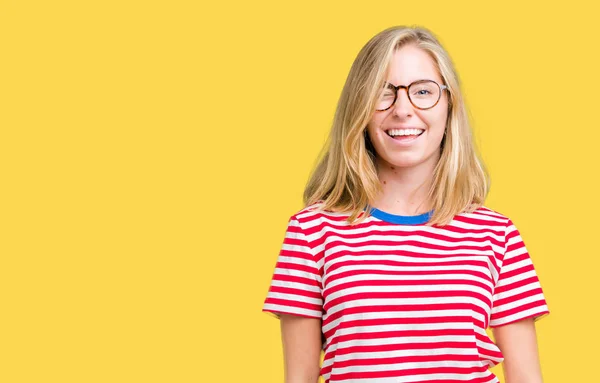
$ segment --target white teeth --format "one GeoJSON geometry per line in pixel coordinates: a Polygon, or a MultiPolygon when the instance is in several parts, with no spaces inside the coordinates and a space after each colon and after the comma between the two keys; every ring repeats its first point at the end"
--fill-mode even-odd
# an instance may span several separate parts
{"type": "Polygon", "coordinates": [[[398,135],[402,136],[407,135],[417,135],[423,132],[425,130],[421,129],[391,129],[387,131],[388,135],[392,136],[396,136],[398,135]]]}

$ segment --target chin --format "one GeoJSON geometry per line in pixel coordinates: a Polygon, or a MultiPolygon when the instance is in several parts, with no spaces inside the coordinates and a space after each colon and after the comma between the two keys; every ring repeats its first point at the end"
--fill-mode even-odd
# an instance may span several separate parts
{"type": "Polygon", "coordinates": [[[401,168],[408,168],[416,166],[426,161],[422,160],[416,160],[408,158],[406,159],[395,159],[391,161],[386,161],[393,166],[395,166],[401,168]]]}
{"type": "Polygon", "coordinates": [[[408,168],[418,166],[432,160],[432,158],[436,156],[435,152],[428,155],[419,153],[405,153],[401,154],[395,153],[396,154],[387,158],[382,158],[382,160],[388,163],[392,166],[400,168],[408,168]]]}

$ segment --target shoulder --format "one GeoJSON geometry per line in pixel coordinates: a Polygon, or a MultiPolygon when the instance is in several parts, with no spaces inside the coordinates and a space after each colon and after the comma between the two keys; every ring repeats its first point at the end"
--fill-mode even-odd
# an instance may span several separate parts
{"type": "Polygon", "coordinates": [[[319,201],[306,206],[291,215],[290,220],[295,220],[300,227],[304,230],[311,233],[321,231],[322,228],[326,226],[337,227],[348,226],[346,221],[350,215],[350,213],[345,213],[324,209],[324,202],[319,201]]]}
{"type": "Polygon", "coordinates": [[[514,223],[512,218],[504,214],[485,206],[482,206],[472,213],[467,215],[471,217],[477,217],[474,219],[480,219],[492,231],[496,233],[497,236],[501,237],[505,244],[515,242],[522,241],[520,231],[514,223]]]}
{"type": "Polygon", "coordinates": [[[474,224],[479,224],[506,227],[510,222],[510,218],[504,214],[485,205],[481,205],[480,207],[471,212],[465,212],[461,213],[456,216],[459,220],[468,221],[474,224]]]}
{"type": "Polygon", "coordinates": [[[463,212],[455,216],[451,226],[462,232],[469,232],[474,231],[482,233],[483,232],[487,232],[495,237],[499,240],[503,240],[507,233],[513,225],[511,219],[506,215],[485,205],[482,205],[470,212],[463,212]]]}

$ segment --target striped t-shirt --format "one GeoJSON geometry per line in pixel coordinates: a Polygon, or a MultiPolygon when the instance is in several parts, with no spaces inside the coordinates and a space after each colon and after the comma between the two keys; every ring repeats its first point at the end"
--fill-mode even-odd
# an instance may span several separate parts
{"type": "Polygon", "coordinates": [[[349,215],[330,211],[317,212],[317,203],[300,210],[290,218],[267,295],[262,310],[278,318],[280,312],[321,319],[324,357],[320,373],[326,383],[475,382],[500,382],[489,368],[503,361],[503,354],[487,335],[485,328],[500,326],[533,316],[536,321],[550,313],[534,266],[518,230],[509,218],[484,206],[471,213],[458,214],[447,226],[424,226],[432,212],[414,216],[393,215],[376,209],[363,223],[352,226],[344,221],[349,215]]]}

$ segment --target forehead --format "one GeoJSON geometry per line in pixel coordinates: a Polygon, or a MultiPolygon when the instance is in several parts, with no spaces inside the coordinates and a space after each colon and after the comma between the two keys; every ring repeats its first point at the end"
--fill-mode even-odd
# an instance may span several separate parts
{"type": "Polygon", "coordinates": [[[425,79],[433,80],[439,83],[442,82],[436,63],[430,55],[423,50],[413,45],[407,45],[395,51],[389,65],[386,80],[388,82],[397,85],[401,84],[406,85],[418,80],[425,79]]]}

